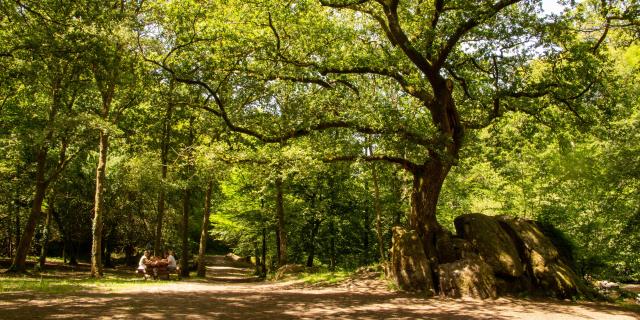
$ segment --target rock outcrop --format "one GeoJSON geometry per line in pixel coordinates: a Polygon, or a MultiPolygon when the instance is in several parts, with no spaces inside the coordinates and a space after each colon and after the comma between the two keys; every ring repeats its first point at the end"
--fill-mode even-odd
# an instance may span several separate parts
{"type": "Polygon", "coordinates": [[[466,258],[452,263],[440,264],[438,268],[440,295],[453,298],[468,297],[484,299],[497,297],[496,280],[492,268],[486,263],[478,257],[474,258],[466,258]]]}
{"type": "Polygon", "coordinates": [[[545,234],[541,230],[534,221],[505,216],[496,217],[502,226],[511,236],[515,244],[519,247],[521,256],[527,265],[527,272],[532,282],[534,290],[541,292],[547,295],[563,298],[570,297],[577,294],[587,294],[587,288],[573,270],[563,262],[557,249],[545,234]]]}
{"type": "Polygon", "coordinates": [[[437,255],[429,260],[423,249],[422,243],[414,231],[407,231],[399,227],[393,229],[392,261],[390,270],[399,287],[404,290],[434,293],[436,286],[441,296],[451,297],[494,298],[499,294],[516,294],[524,292],[562,298],[578,295],[590,295],[591,291],[565,261],[551,240],[543,232],[536,222],[508,216],[488,216],[480,214],[465,214],[454,219],[457,235],[444,230],[437,235],[436,245],[437,255]]]}
{"type": "Polygon", "coordinates": [[[455,218],[454,224],[458,235],[473,244],[481,258],[492,267],[496,274],[509,277],[520,277],[523,273],[523,265],[515,245],[512,239],[509,235],[493,217],[480,214],[467,214],[455,218]]]}

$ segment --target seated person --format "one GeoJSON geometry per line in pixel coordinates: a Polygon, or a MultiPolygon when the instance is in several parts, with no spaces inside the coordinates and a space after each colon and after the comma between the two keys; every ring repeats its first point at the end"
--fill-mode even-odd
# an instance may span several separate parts
{"type": "Polygon", "coordinates": [[[147,250],[145,250],[139,262],[139,265],[137,270],[141,273],[145,273],[147,265],[150,261],[150,252],[147,250]]]}
{"type": "Polygon", "coordinates": [[[174,257],[174,254],[172,250],[168,250],[167,253],[167,258],[166,258],[168,263],[167,268],[168,271],[171,272],[175,271],[177,268],[177,263],[174,257]]]}

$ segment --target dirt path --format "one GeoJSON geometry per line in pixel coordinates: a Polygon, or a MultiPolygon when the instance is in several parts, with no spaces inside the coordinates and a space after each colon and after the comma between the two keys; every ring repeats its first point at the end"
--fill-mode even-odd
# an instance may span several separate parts
{"type": "Polygon", "coordinates": [[[330,288],[305,288],[296,282],[273,283],[257,282],[255,278],[250,276],[250,270],[229,264],[221,257],[213,257],[214,266],[209,267],[207,280],[202,282],[186,281],[139,286],[114,292],[87,292],[76,294],[46,295],[31,293],[4,293],[0,295],[0,319],[96,319],[131,319],[300,319],[545,319],[640,319],[640,315],[610,305],[592,304],[575,304],[566,302],[510,299],[503,298],[490,301],[425,299],[412,295],[388,292],[377,281],[363,281],[330,288]]]}

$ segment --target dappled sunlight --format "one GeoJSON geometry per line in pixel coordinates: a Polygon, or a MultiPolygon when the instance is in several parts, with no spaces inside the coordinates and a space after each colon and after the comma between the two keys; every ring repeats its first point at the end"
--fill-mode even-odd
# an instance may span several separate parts
{"type": "MultiPolygon", "coordinates": [[[[143,281],[111,274],[108,279],[94,282],[106,284],[86,291],[44,293],[32,290],[3,293],[0,297],[0,307],[3,319],[95,319],[128,319],[133,318],[156,319],[209,319],[213,318],[236,319],[414,319],[514,319],[638,319],[636,315],[615,306],[590,303],[578,304],[553,300],[527,300],[500,298],[495,300],[451,299],[428,299],[416,294],[409,294],[389,291],[383,279],[350,279],[332,286],[310,286],[299,280],[280,282],[256,282],[251,268],[233,266],[219,258],[214,266],[208,266],[206,279],[192,279],[180,281],[143,281]]],[[[88,279],[77,283],[91,283],[88,279]]],[[[23,281],[20,277],[11,281],[23,281]]]]}

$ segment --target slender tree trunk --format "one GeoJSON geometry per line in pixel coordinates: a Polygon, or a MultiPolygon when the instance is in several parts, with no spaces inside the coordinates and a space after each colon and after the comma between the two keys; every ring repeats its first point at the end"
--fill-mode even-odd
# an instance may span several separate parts
{"type": "MultiPolygon", "coordinates": [[[[370,224],[370,217],[369,208],[365,208],[364,213],[363,236],[363,257],[362,261],[366,266],[369,262],[369,255],[370,250],[369,235],[371,227],[370,224]]],[[[368,189],[368,185],[366,188],[368,189]]]]}
{"type": "Polygon", "coordinates": [[[211,210],[210,205],[213,186],[213,181],[211,180],[208,185],[205,195],[205,202],[204,206],[203,219],[201,228],[199,249],[198,260],[198,264],[197,273],[198,277],[205,277],[206,273],[205,259],[206,247],[209,229],[211,210]]]}
{"type": "Polygon", "coordinates": [[[276,212],[278,229],[279,249],[279,265],[281,266],[287,264],[287,242],[286,235],[285,218],[283,198],[283,180],[279,177],[275,179],[276,195],[276,212]]]}
{"type": "Polygon", "coordinates": [[[276,249],[276,253],[277,263],[278,267],[282,266],[281,262],[280,261],[280,255],[281,257],[280,251],[281,247],[280,246],[280,241],[279,234],[280,234],[278,226],[276,224],[275,231],[275,235],[276,249]]]}
{"type": "Polygon", "coordinates": [[[259,249],[257,240],[256,238],[253,242],[254,249],[255,263],[255,269],[254,273],[259,276],[260,276],[261,272],[261,264],[260,249],[259,249]]]}
{"type": "Polygon", "coordinates": [[[49,237],[51,220],[53,208],[53,202],[49,204],[49,205],[45,219],[45,223],[44,223],[42,236],[41,243],[41,251],[39,259],[39,266],[40,270],[44,270],[47,254],[47,250],[49,237]]]}
{"type": "Polygon", "coordinates": [[[65,264],[67,263],[70,250],[70,237],[66,229],[63,225],[61,218],[57,211],[52,211],[51,213],[52,217],[56,223],[59,232],[62,236],[63,242],[63,259],[65,264]]]}
{"type": "Polygon", "coordinates": [[[309,241],[308,250],[308,254],[306,264],[307,267],[313,267],[313,264],[315,256],[315,242],[316,238],[321,222],[320,220],[315,219],[312,226],[311,233],[309,241]]]}
{"type": "Polygon", "coordinates": [[[189,277],[189,259],[190,251],[189,253],[188,232],[188,223],[190,211],[190,206],[191,190],[189,186],[184,190],[183,197],[183,204],[182,227],[182,243],[181,272],[182,277],[189,277]]]}
{"type": "Polygon", "coordinates": [[[266,255],[267,245],[266,241],[267,233],[266,227],[262,227],[262,264],[261,277],[265,277],[267,273],[266,264],[266,255]]]}
{"type": "Polygon", "coordinates": [[[31,246],[37,223],[41,215],[41,208],[45,197],[48,184],[45,179],[46,161],[48,150],[46,146],[41,147],[36,156],[37,167],[36,172],[36,189],[29,217],[23,233],[21,237],[11,266],[8,271],[13,272],[22,272],[26,271],[26,258],[31,246]]]}
{"type": "MultiPolygon", "coordinates": [[[[189,227],[188,225],[191,206],[190,202],[191,200],[191,187],[188,180],[187,185],[184,191],[183,200],[182,232],[182,244],[181,275],[185,277],[189,277],[189,259],[190,253],[188,239],[189,227]]],[[[195,137],[194,132],[194,125],[195,117],[190,117],[189,134],[187,157],[186,178],[190,177],[192,169],[193,160],[193,154],[191,149],[193,145],[195,137]]]]}
{"type": "Polygon", "coordinates": [[[335,223],[333,219],[334,218],[331,218],[329,226],[330,238],[330,263],[329,267],[330,271],[334,271],[336,266],[336,258],[335,237],[335,223]]]}
{"type": "MultiPolygon", "coordinates": [[[[158,208],[154,247],[154,254],[159,254],[162,246],[162,230],[165,208],[165,181],[167,177],[168,165],[168,157],[171,133],[171,119],[173,111],[173,106],[171,100],[168,105],[164,120],[161,151],[161,160],[162,164],[161,173],[161,186],[158,198],[158,208]]],[[[172,92],[173,85],[172,84],[171,90],[172,92]]]]}
{"type": "Polygon", "coordinates": [[[163,165],[163,173],[162,184],[160,192],[158,196],[157,213],[156,226],[154,244],[154,255],[159,255],[162,245],[162,232],[164,215],[165,207],[165,202],[164,179],[166,176],[165,172],[166,170],[163,165]]]}
{"type": "Polygon", "coordinates": [[[16,186],[14,202],[15,226],[15,241],[12,243],[14,244],[11,251],[11,255],[13,258],[14,254],[13,251],[17,250],[17,248],[19,245],[21,233],[20,209],[19,192],[19,188],[16,186]]]}
{"type": "Polygon", "coordinates": [[[380,193],[378,180],[377,167],[374,162],[372,170],[372,174],[374,189],[374,208],[376,216],[376,231],[377,235],[380,258],[380,262],[383,263],[386,261],[384,241],[383,237],[382,228],[382,213],[380,201],[380,193]]]}
{"type": "Polygon", "coordinates": [[[99,155],[98,164],[96,172],[96,184],[94,206],[94,214],[92,226],[92,239],[91,262],[91,277],[102,277],[103,273],[103,268],[101,259],[102,253],[102,249],[101,245],[103,224],[104,204],[104,194],[106,186],[106,166],[109,144],[109,138],[108,134],[105,130],[101,130],[100,134],[99,155]]]}

